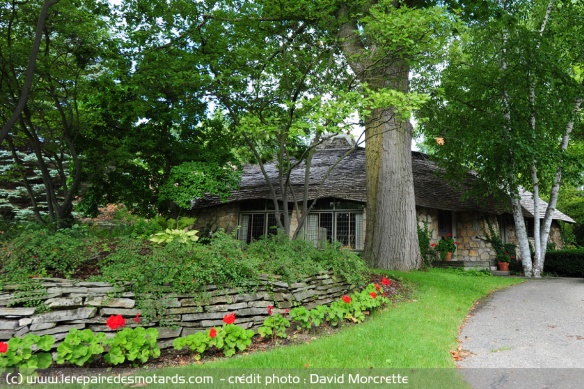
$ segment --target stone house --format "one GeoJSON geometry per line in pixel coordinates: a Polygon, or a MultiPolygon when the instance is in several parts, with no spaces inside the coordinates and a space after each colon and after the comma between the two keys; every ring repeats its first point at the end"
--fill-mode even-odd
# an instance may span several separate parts
{"type": "MultiPolygon", "coordinates": [[[[498,231],[504,242],[516,243],[512,216],[504,207],[496,206],[494,200],[487,198],[480,201],[465,198],[464,194],[476,177],[469,174],[462,184],[455,187],[439,176],[440,169],[424,154],[412,151],[412,159],[416,205],[419,225],[428,225],[433,243],[450,233],[459,244],[454,259],[468,261],[494,261],[496,255],[484,237],[489,223],[498,231]]],[[[366,222],[365,149],[344,147],[323,148],[317,151],[312,162],[307,193],[309,200],[318,199],[308,217],[302,232],[304,238],[315,243],[336,240],[349,249],[359,251],[363,249],[366,222]]],[[[218,197],[206,197],[193,201],[193,212],[197,219],[197,228],[203,236],[221,228],[231,232],[238,227],[237,237],[247,243],[264,235],[276,232],[272,227],[276,225],[273,201],[268,186],[258,165],[247,165],[242,174],[239,190],[234,191],[228,201],[223,204],[218,197]]],[[[304,195],[304,164],[291,172],[290,181],[294,194],[287,197],[289,202],[302,199],[304,195]]],[[[555,210],[550,240],[558,247],[563,247],[557,221],[574,222],[571,218],[555,210]]],[[[523,209],[529,229],[533,235],[533,216],[529,211],[533,205],[530,192],[524,192],[522,201],[523,209]]],[[[277,189],[277,170],[274,163],[265,164],[266,171],[277,189]]],[[[292,211],[291,232],[297,228],[298,220],[292,211]]],[[[543,212],[547,204],[540,200],[543,212]]]]}

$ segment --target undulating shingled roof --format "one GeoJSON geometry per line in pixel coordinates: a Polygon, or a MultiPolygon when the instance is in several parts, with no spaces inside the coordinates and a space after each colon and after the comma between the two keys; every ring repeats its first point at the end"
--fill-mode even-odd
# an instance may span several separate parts
{"type": "MultiPolygon", "coordinates": [[[[315,154],[311,165],[308,195],[309,199],[329,197],[362,202],[366,202],[365,167],[365,148],[329,148],[318,150],[315,154]],[[338,162],[326,179],[325,178],[330,168],[338,162]]],[[[509,211],[497,208],[492,198],[479,201],[464,198],[464,194],[476,177],[470,174],[459,187],[454,187],[438,174],[442,171],[424,153],[412,152],[412,164],[416,205],[430,208],[453,211],[480,212],[494,214],[501,214],[509,211]]],[[[228,203],[255,199],[271,199],[270,191],[259,165],[246,165],[241,177],[239,190],[233,191],[228,203]]],[[[291,183],[297,200],[301,200],[304,192],[304,164],[300,164],[291,174],[291,183]]],[[[267,163],[265,169],[281,200],[281,194],[278,183],[278,174],[275,163],[267,163]]],[[[195,200],[194,209],[222,204],[216,195],[195,200]]],[[[528,195],[523,195],[522,200],[525,216],[533,217],[529,210],[528,195]]],[[[556,210],[554,214],[554,219],[574,222],[571,218],[556,210]]],[[[547,204],[540,199],[544,213],[547,204]]],[[[288,201],[293,201],[292,195],[288,193],[288,201]]]]}

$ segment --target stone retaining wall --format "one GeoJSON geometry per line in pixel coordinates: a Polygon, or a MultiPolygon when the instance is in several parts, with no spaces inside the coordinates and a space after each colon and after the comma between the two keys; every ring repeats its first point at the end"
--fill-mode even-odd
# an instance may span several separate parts
{"type": "Polygon", "coordinates": [[[316,275],[301,282],[290,284],[277,280],[261,279],[250,294],[238,289],[222,288],[212,285],[205,287],[202,296],[168,293],[161,299],[151,300],[158,308],[157,319],[147,320],[142,317],[138,324],[133,320],[138,313],[144,314],[137,306],[136,296],[130,290],[129,285],[117,286],[102,282],[83,282],[63,279],[45,278],[35,279],[36,286],[34,299],[42,301],[49,310],[42,313],[36,313],[37,309],[21,306],[31,297],[22,297],[24,293],[21,285],[4,284],[0,293],[0,340],[23,336],[29,333],[40,335],[49,334],[55,336],[55,348],[71,329],[90,329],[96,332],[115,333],[106,326],[106,320],[112,315],[121,315],[126,318],[126,327],[156,327],[159,331],[159,348],[171,347],[174,339],[223,324],[222,319],[226,314],[235,313],[237,325],[256,330],[268,315],[268,306],[274,306],[273,313],[282,313],[287,309],[297,306],[304,306],[308,309],[332,302],[355,288],[329,272],[316,275]]]}

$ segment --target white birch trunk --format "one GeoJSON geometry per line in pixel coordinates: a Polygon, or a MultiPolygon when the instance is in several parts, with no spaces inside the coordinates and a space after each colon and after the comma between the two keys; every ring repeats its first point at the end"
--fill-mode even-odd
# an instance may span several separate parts
{"type": "Polygon", "coordinates": [[[523,267],[524,276],[528,277],[532,277],[533,273],[532,263],[527,232],[521,206],[520,199],[516,197],[512,197],[511,201],[516,233],[523,267]]]}

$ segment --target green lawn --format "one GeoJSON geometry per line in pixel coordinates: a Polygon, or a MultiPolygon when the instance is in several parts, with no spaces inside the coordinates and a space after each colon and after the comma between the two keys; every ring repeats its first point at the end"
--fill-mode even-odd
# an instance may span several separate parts
{"type": "Polygon", "coordinates": [[[461,276],[450,272],[434,269],[429,272],[387,272],[391,277],[415,284],[415,292],[410,302],[398,304],[374,315],[362,324],[347,326],[338,334],[317,339],[307,344],[275,349],[268,352],[246,355],[205,363],[198,367],[213,368],[303,368],[307,366],[314,368],[436,368],[455,367],[449,351],[457,348],[457,334],[460,326],[474,303],[491,292],[522,281],[518,279],[495,277],[477,277],[461,276]]]}

